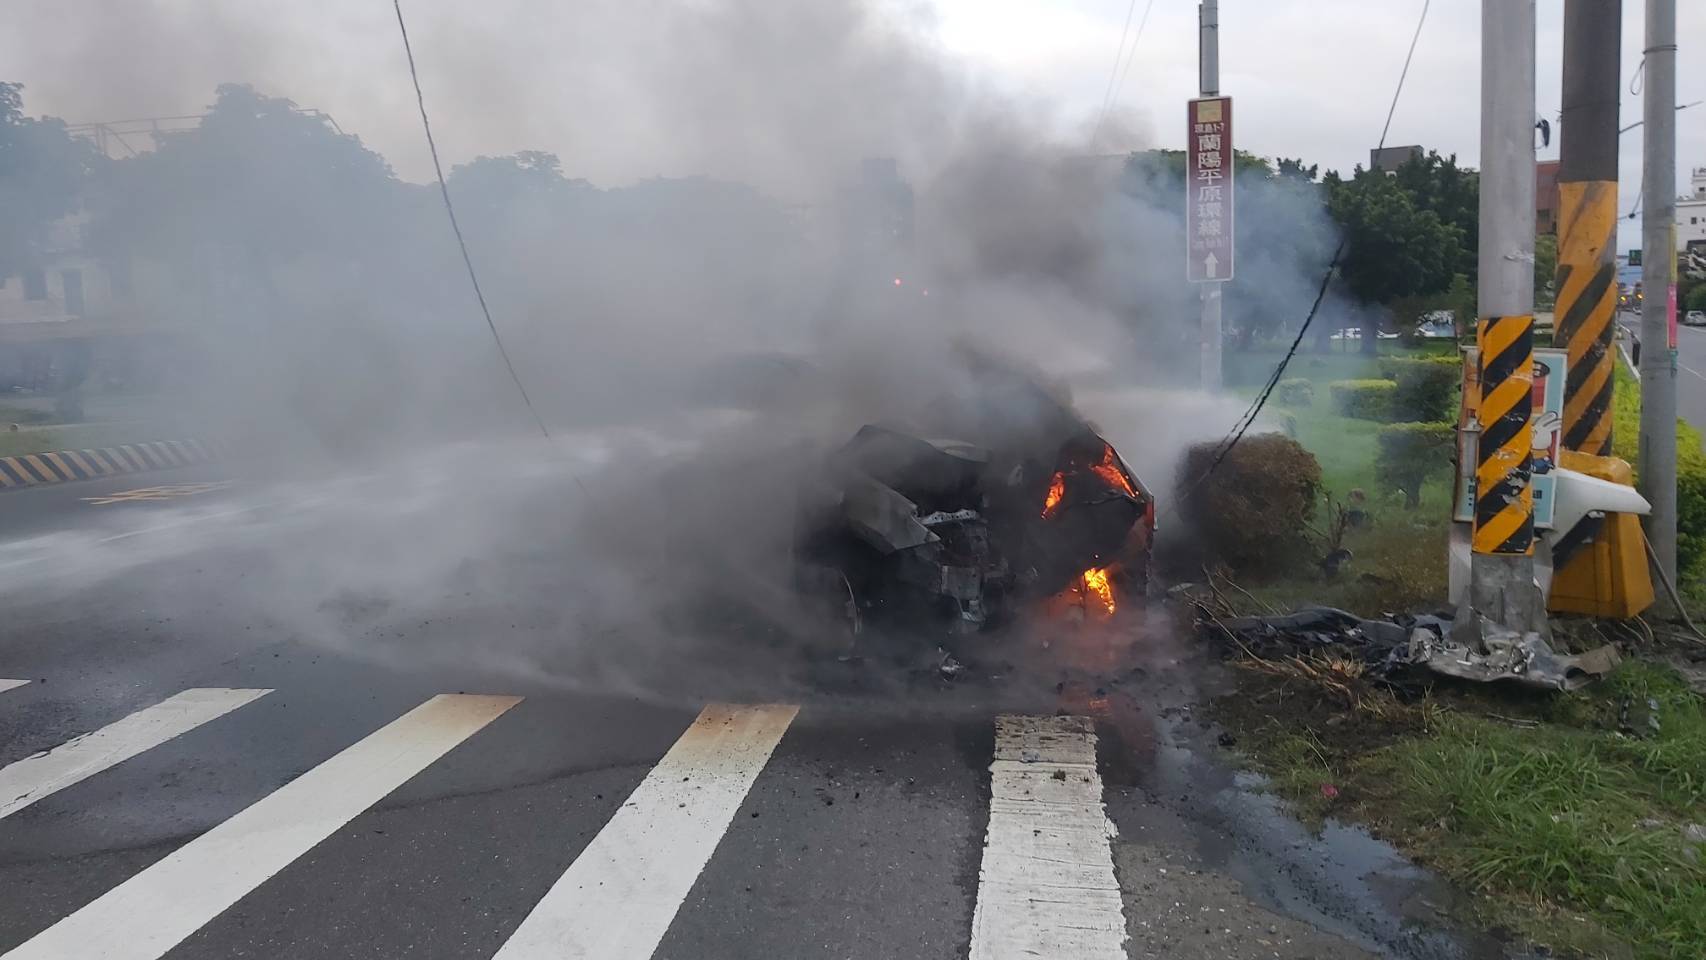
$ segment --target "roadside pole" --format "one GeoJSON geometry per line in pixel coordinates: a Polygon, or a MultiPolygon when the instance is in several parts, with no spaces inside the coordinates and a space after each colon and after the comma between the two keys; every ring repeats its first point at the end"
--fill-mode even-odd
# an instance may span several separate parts
{"type": "MultiPolygon", "coordinates": [[[[1200,283],[1201,386],[1206,391],[1219,391],[1223,384],[1222,348],[1223,344],[1221,283],[1217,281],[1200,283]]],[[[1218,0],[1202,0],[1199,7],[1199,90],[1202,97],[1213,97],[1219,94],[1218,27],[1218,0]]],[[[1229,206],[1232,193],[1232,152],[1229,146],[1225,153],[1226,161],[1224,191],[1229,206]]]]}
{"type": "Polygon", "coordinates": [[[1644,347],[1640,361],[1642,391],[1637,486],[1652,506],[1645,527],[1662,573],[1676,582],[1677,358],[1675,248],[1675,89],[1676,27],[1675,0],[1646,0],[1643,156],[1643,290],[1641,337],[1644,347]]]}
{"type": "Polygon", "coordinates": [[[1615,255],[1617,215],[1621,18],[1622,0],[1565,0],[1564,13],[1558,239],[1554,345],[1567,349],[1567,373],[1561,442],[1564,448],[1598,456],[1611,454],[1615,316],[1617,293],[1615,255]]]}
{"type": "Polygon", "coordinates": [[[1478,443],[1469,601],[1475,613],[1498,629],[1546,633],[1547,623],[1543,600],[1534,579],[1532,494],[1530,470],[1533,364],[1533,262],[1535,234],[1535,0],[1482,0],[1482,18],[1478,318],[1479,378],[1478,443]]]}

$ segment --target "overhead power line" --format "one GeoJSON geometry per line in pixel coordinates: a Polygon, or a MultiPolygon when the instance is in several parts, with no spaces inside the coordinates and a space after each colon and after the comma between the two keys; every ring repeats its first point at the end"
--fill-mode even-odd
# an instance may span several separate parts
{"type": "Polygon", "coordinates": [[[1138,0],[1131,0],[1126,10],[1126,25],[1119,32],[1119,48],[1114,49],[1114,69],[1107,77],[1107,89],[1102,90],[1102,108],[1095,116],[1095,130],[1090,131],[1090,148],[1094,150],[1095,144],[1102,134],[1102,124],[1107,123],[1107,116],[1119,100],[1119,91],[1126,89],[1126,72],[1131,69],[1131,60],[1138,52],[1138,43],[1143,37],[1143,27],[1150,25],[1150,12],[1155,6],[1155,0],[1149,0],[1143,7],[1143,19],[1138,24],[1138,35],[1131,39],[1131,46],[1126,49],[1126,35],[1131,29],[1131,16],[1138,8],[1138,0]],[[1124,67],[1120,66],[1124,59],[1124,67]]]}
{"type": "Polygon", "coordinates": [[[464,263],[468,277],[482,314],[506,369],[529,413],[543,436],[550,438],[549,431],[533,404],[500,337],[478,280],[477,274],[455,214],[433,135],[401,6],[401,0],[393,0],[396,15],[424,131],[444,206],[464,263]]]}
{"type": "Polygon", "coordinates": [[[1150,14],[1154,5],[1154,0],[1148,0],[1139,22],[1138,28],[1127,51],[1124,64],[1119,73],[1119,77],[1114,89],[1113,97],[1108,103],[1106,110],[1110,112],[1122,96],[1128,73],[1135,58],[1135,53],[1146,29],[1150,14]]]}

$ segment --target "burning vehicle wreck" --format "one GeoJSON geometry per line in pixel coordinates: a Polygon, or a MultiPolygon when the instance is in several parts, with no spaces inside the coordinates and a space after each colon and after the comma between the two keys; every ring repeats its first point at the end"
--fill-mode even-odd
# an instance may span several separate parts
{"type": "Polygon", "coordinates": [[[818,598],[855,638],[874,623],[935,624],[953,634],[973,633],[1002,622],[1034,604],[1076,609],[1089,618],[1104,619],[1115,614],[1121,596],[1140,596],[1145,588],[1154,522],[1154,499],[1105,439],[1057,401],[1038,408],[1039,389],[1021,380],[1013,386],[1030,394],[1026,409],[1047,411],[1018,424],[1001,419],[1002,403],[966,407],[929,425],[958,427],[953,440],[889,425],[869,424],[824,458],[801,492],[795,527],[795,577],[801,590],[818,598]]]}

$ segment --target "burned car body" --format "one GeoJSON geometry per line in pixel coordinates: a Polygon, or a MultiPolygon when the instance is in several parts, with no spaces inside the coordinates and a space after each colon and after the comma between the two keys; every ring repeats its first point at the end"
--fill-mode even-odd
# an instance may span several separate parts
{"type": "Polygon", "coordinates": [[[1140,595],[1145,586],[1155,501],[1109,443],[1080,418],[1025,378],[1013,374],[997,380],[1004,387],[969,404],[947,401],[932,410],[934,425],[958,428],[952,440],[909,427],[870,423],[822,460],[800,497],[794,550],[800,587],[828,604],[856,636],[875,618],[939,622],[953,632],[973,632],[1009,617],[1025,605],[1070,594],[1103,617],[1115,612],[1115,594],[1140,595]],[[1007,416],[1021,408],[1026,417],[1007,416]]]}

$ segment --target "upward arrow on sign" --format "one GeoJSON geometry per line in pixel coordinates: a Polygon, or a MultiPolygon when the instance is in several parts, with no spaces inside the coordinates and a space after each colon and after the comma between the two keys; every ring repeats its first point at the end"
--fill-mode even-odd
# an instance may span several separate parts
{"type": "Polygon", "coordinates": [[[1204,257],[1204,264],[1206,271],[1206,276],[1210,279],[1214,279],[1217,275],[1217,270],[1219,262],[1215,254],[1211,251],[1204,257]]]}

